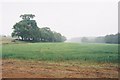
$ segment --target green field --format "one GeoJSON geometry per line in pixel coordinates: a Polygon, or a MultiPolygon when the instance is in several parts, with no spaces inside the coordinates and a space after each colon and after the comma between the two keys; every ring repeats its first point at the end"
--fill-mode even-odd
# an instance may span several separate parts
{"type": "Polygon", "coordinates": [[[118,57],[118,45],[116,44],[91,44],[69,43],[23,43],[19,44],[6,44],[2,45],[2,58],[5,59],[17,59],[32,60],[49,61],[79,61],[94,62],[98,62],[105,63],[103,62],[112,63],[117,63],[118,57]]]}

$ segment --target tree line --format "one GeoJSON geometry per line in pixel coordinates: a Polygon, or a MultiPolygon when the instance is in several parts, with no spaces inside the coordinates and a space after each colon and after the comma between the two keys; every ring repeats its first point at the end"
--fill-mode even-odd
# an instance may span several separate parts
{"type": "Polygon", "coordinates": [[[83,37],[81,41],[85,43],[105,43],[116,44],[120,44],[120,33],[116,33],[118,34],[112,34],[100,37],[96,37],[91,39],[87,37],[83,37]]]}
{"type": "Polygon", "coordinates": [[[23,19],[17,23],[13,26],[13,30],[14,29],[12,33],[12,37],[17,37],[19,41],[20,40],[24,41],[39,42],[62,42],[66,40],[66,37],[61,35],[60,33],[53,31],[48,27],[44,27],[40,28],[37,26],[37,22],[34,20],[32,19],[36,16],[32,14],[26,14],[19,16],[23,19]]]}

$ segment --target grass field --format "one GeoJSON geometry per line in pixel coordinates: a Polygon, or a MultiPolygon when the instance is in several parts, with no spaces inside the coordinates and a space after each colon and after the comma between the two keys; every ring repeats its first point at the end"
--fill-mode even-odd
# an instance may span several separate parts
{"type": "Polygon", "coordinates": [[[6,58],[20,59],[29,60],[31,59],[32,60],[53,61],[66,61],[70,60],[73,61],[83,61],[100,62],[104,62],[117,63],[118,53],[118,45],[112,44],[86,44],[70,43],[27,43],[25,44],[17,44],[3,45],[2,52],[3,53],[2,56],[3,59],[6,58]]]}
{"type": "Polygon", "coordinates": [[[116,44],[96,44],[70,43],[14,43],[10,44],[3,44],[2,47],[2,63],[3,67],[2,76],[5,77],[24,77],[28,78],[32,77],[37,78],[44,78],[48,77],[55,78],[98,78],[117,78],[118,76],[118,70],[117,66],[118,56],[118,45],[116,44]]]}

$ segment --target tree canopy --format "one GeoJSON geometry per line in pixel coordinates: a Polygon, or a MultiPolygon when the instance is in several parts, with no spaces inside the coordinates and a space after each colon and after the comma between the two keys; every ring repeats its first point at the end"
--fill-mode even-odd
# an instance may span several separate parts
{"type": "Polygon", "coordinates": [[[118,34],[114,34],[106,35],[105,38],[105,42],[108,43],[113,43],[118,44],[116,43],[120,44],[120,33],[116,33],[118,34]]]}
{"type": "Polygon", "coordinates": [[[19,40],[25,41],[40,42],[38,41],[43,42],[62,42],[66,40],[66,37],[61,35],[60,33],[53,31],[48,27],[44,27],[40,28],[37,26],[37,22],[34,20],[32,19],[36,16],[35,15],[29,14],[25,14],[20,16],[22,19],[22,20],[16,23],[13,27],[14,31],[12,33],[12,37],[18,37],[19,40]]]}
{"type": "Polygon", "coordinates": [[[81,41],[87,43],[103,43],[116,44],[120,44],[120,33],[116,33],[118,34],[112,34],[101,37],[96,37],[92,40],[87,37],[83,37],[81,41]]]}
{"type": "Polygon", "coordinates": [[[25,20],[25,19],[28,20],[29,20],[35,17],[35,15],[31,14],[23,14],[25,15],[20,15],[21,18],[25,20]]]}

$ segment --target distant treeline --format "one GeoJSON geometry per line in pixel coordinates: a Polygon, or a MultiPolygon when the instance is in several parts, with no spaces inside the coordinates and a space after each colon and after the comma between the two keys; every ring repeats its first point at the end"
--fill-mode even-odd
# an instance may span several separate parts
{"type": "Polygon", "coordinates": [[[59,33],[54,31],[50,31],[52,30],[48,27],[39,28],[37,25],[37,22],[34,20],[30,20],[35,17],[35,15],[29,14],[25,14],[20,16],[22,19],[22,20],[15,24],[13,27],[14,30],[12,34],[12,37],[17,37],[18,40],[26,41],[37,42],[62,42],[66,40],[66,37],[63,36],[59,33]]]}
{"type": "Polygon", "coordinates": [[[85,42],[90,43],[109,43],[120,44],[120,33],[116,33],[118,34],[112,34],[101,37],[97,37],[93,38],[83,37],[81,40],[81,42],[87,43],[85,42]]]}

